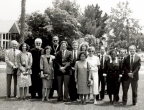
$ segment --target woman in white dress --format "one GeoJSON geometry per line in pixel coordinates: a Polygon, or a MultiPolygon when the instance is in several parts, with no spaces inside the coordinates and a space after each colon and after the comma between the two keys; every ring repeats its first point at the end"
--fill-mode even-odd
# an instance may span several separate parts
{"type": "Polygon", "coordinates": [[[92,91],[94,100],[94,104],[97,104],[96,97],[96,95],[100,94],[99,93],[98,78],[98,69],[100,64],[99,57],[98,57],[94,55],[95,49],[94,47],[89,47],[88,50],[89,54],[87,58],[89,70],[89,80],[90,82],[93,81],[92,87],[92,91]]]}

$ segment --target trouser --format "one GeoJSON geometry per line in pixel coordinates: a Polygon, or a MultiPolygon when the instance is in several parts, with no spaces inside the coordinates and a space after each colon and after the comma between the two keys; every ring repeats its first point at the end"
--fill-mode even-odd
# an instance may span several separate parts
{"type": "Polygon", "coordinates": [[[131,84],[132,92],[132,98],[133,104],[136,104],[137,102],[137,91],[138,85],[138,81],[133,79],[134,78],[129,78],[129,80],[128,81],[124,81],[124,91],[123,98],[124,102],[127,102],[127,94],[129,87],[130,83],[131,84]]]}
{"type": "Polygon", "coordinates": [[[70,78],[69,91],[70,99],[73,100],[75,100],[79,98],[79,95],[77,93],[76,82],[75,81],[74,74],[72,74],[71,76],[70,74],[70,78]]]}
{"type": "Polygon", "coordinates": [[[61,76],[57,76],[58,88],[58,99],[63,99],[63,82],[64,84],[64,99],[68,99],[69,89],[70,75],[63,75],[61,76]]]}
{"type": "MultiPolygon", "coordinates": [[[[103,99],[104,99],[105,91],[105,83],[103,73],[103,69],[102,69],[100,70],[99,71],[99,87],[101,85],[100,98],[103,99]]],[[[97,94],[96,99],[99,99],[99,95],[98,96],[97,94]]]]}
{"type": "Polygon", "coordinates": [[[53,78],[52,89],[51,87],[49,97],[52,98],[54,93],[54,90],[57,90],[57,78],[55,78],[54,80],[53,78]]]}
{"type": "MultiPolygon", "coordinates": [[[[124,94],[124,85],[124,81],[119,82],[121,83],[122,87],[122,91],[123,93],[124,94]]],[[[116,101],[119,101],[119,93],[120,87],[119,85],[118,94],[116,98],[116,101]]],[[[124,101],[124,100],[123,96],[125,96],[123,95],[122,96],[122,101],[124,101]]]]}
{"type": "Polygon", "coordinates": [[[15,74],[7,74],[7,96],[10,96],[11,94],[11,82],[13,76],[14,84],[14,96],[18,95],[17,94],[17,75],[15,74]]]}
{"type": "Polygon", "coordinates": [[[30,93],[32,98],[35,98],[36,97],[36,93],[38,93],[38,97],[41,98],[42,98],[42,79],[37,75],[32,74],[31,76],[32,86],[29,87],[29,93],[30,93]]]}

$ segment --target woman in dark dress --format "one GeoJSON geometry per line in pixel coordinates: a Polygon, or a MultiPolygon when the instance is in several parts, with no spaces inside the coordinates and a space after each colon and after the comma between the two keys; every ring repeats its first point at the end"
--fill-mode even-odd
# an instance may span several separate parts
{"type": "Polygon", "coordinates": [[[115,104],[116,102],[116,98],[118,94],[120,84],[119,80],[121,72],[120,71],[120,66],[119,61],[117,57],[117,52],[114,50],[112,50],[109,52],[110,58],[111,59],[107,60],[106,65],[107,83],[107,92],[109,96],[110,102],[110,104],[115,104]]]}

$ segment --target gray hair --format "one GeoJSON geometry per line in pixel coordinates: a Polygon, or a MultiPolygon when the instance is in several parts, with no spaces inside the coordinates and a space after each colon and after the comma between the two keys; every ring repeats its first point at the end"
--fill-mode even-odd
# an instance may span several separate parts
{"type": "Polygon", "coordinates": [[[135,49],[136,51],[136,46],[135,45],[131,45],[130,47],[129,45],[129,49],[135,49]]]}
{"type": "Polygon", "coordinates": [[[35,41],[35,43],[39,42],[42,43],[42,40],[40,38],[36,38],[35,41]]]}
{"type": "Polygon", "coordinates": [[[11,43],[11,45],[16,44],[18,47],[18,42],[16,40],[12,40],[11,43]]]}

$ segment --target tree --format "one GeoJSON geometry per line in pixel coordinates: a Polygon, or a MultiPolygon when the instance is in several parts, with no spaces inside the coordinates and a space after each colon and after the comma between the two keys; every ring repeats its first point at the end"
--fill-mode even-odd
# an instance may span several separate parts
{"type": "Polygon", "coordinates": [[[24,42],[24,38],[25,26],[25,8],[26,0],[22,0],[21,3],[21,26],[20,37],[19,42],[22,43],[24,42]]]}
{"type": "Polygon", "coordinates": [[[105,32],[106,32],[105,27],[106,27],[106,23],[105,23],[108,18],[108,15],[105,13],[102,17],[102,12],[103,12],[98,5],[98,3],[96,6],[92,5],[88,5],[85,9],[84,13],[80,20],[81,25],[81,29],[82,33],[86,34],[84,35],[89,34],[90,34],[96,37],[97,38],[98,38],[102,37],[105,32]]]}
{"type": "Polygon", "coordinates": [[[125,48],[130,45],[135,43],[133,42],[136,42],[137,38],[137,36],[139,32],[142,28],[138,23],[138,20],[135,19],[130,17],[132,13],[132,11],[129,7],[129,5],[128,1],[124,2],[120,2],[118,3],[116,8],[111,8],[111,14],[107,22],[107,36],[109,37],[109,41],[111,39],[115,39],[116,43],[115,45],[119,47],[120,48],[124,47],[121,45],[122,46],[118,45],[123,43],[127,46],[125,48]]]}
{"type": "Polygon", "coordinates": [[[81,32],[79,31],[79,27],[77,19],[70,15],[67,11],[63,10],[59,9],[61,8],[57,8],[53,9],[49,8],[45,10],[45,12],[50,19],[51,23],[53,27],[53,33],[61,37],[59,38],[62,39],[75,39],[81,35],[81,32]]]}
{"type": "Polygon", "coordinates": [[[80,6],[77,4],[76,3],[74,0],[73,2],[69,0],[54,0],[53,3],[54,7],[57,8],[61,8],[59,9],[67,11],[70,15],[76,18],[79,16],[80,12],[79,13],[80,8],[79,10],[80,6]]]}

